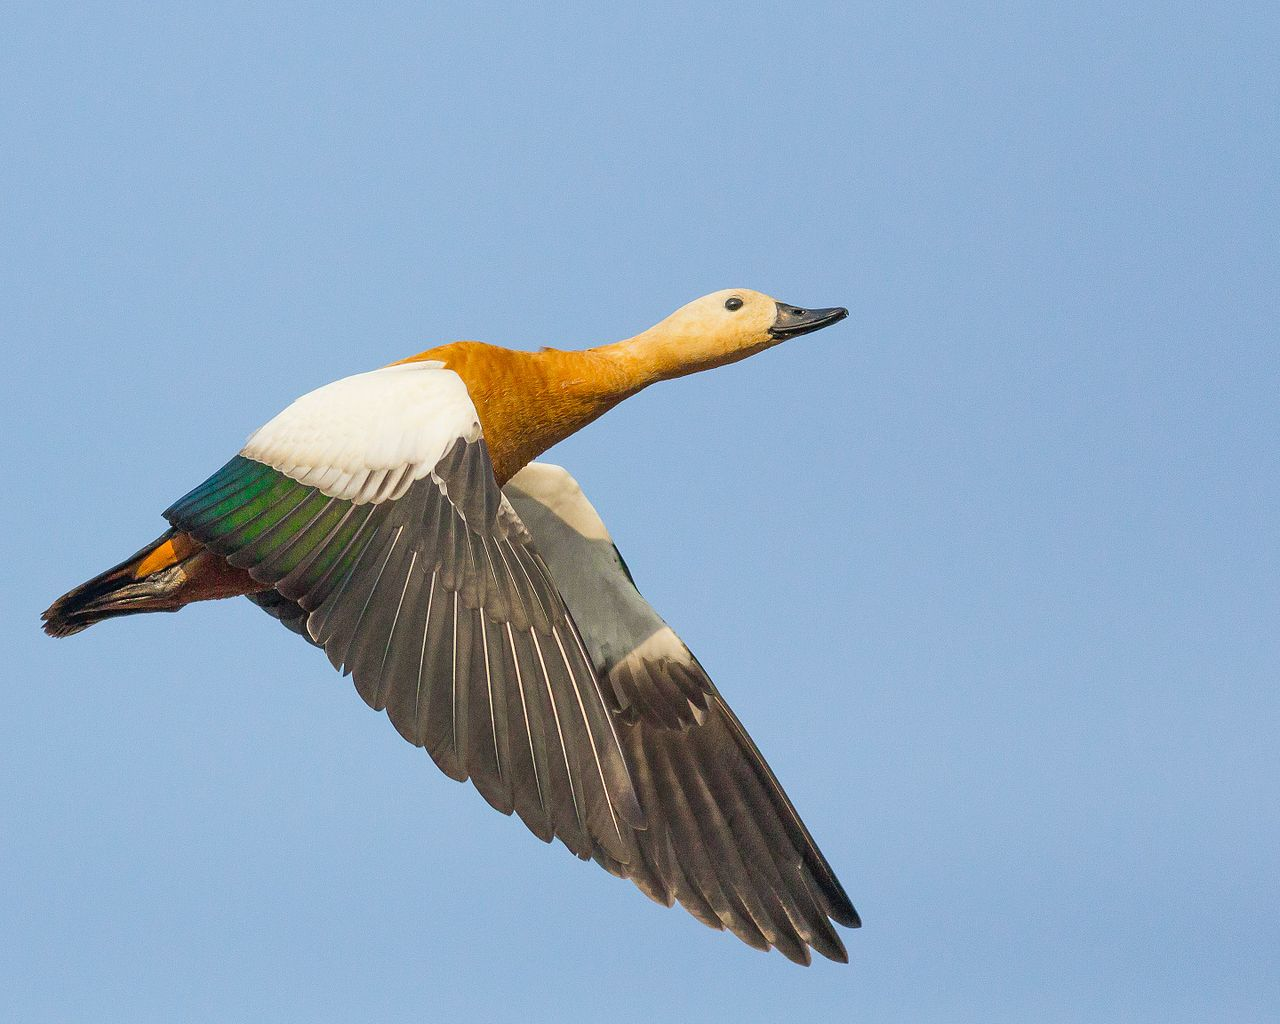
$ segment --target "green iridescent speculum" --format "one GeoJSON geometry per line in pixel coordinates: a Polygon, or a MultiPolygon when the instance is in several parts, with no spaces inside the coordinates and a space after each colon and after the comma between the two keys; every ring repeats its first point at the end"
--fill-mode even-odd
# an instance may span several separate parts
{"type": "MultiPolygon", "coordinates": [[[[293,512],[306,497],[318,493],[269,467],[237,455],[221,470],[169,509],[165,515],[173,525],[191,532],[216,548],[239,549],[252,542],[293,512]]],[[[322,501],[330,500],[319,494],[322,501]]]]}
{"type": "Polygon", "coordinates": [[[234,565],[263,568],[269,578],[278,580],[305,565],[305,571],[296,583],[304,592],[328,576],[331,581],[340,578],[365,547],[358,534],[375,508],[355,507],[351,501],[330,497],[263,464],[239,455],[164,513],[174,527],[189,532],[212,549],[231,558],[234,565]]]}

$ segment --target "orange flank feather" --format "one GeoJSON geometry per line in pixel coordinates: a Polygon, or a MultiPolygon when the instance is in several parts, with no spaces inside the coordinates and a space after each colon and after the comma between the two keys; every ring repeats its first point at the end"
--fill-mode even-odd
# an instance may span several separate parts
{"type": "Polygon", "coordinates": [[[178,533],[171,537],[160,541],[132,570],[135,579],[141,579],[158,571],[174,565],[200,548],[199,544],[187,534],[178,533]]]}

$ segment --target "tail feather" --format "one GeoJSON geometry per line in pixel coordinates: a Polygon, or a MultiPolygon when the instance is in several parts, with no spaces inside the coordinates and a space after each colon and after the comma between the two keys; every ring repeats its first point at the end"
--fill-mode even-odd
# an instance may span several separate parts
{"type": "Polygon", "coordinates": [[[176,531],[171,529],[131,557],[75,588],[55,601],[42,615],[44,632],[53,637],[70,636],[105,618],[155,611],[175,611],[184,603],[174,599],[186,577],[182,564],[184,554],[181,535],[174,544],[176,531]]]}

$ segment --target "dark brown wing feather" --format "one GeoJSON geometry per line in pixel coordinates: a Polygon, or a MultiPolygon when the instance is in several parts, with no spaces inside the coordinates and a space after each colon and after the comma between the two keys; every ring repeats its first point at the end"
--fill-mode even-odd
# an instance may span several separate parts
{"type": "Polygon", "coordinates": [[[168,511],[170,522],[274,590],[252,596],[255,603],[326,652],[334,667],[352,675],[359,694],[373,709],[384,710],[403,737],[426,749],[444,773],[457,780],[471,779],[488,802],[505,813],[515,812],[543,840],[557,836],[581,858],[602,847],[624,862],[633,856],[634,827],[644,824],[605,697],[573,621],[526,529],[498,489],[483,441],[458,440],[433,469],[393,500],[360,504],[331,497],[243,456],[168,511]]]}
{"type": "Polygon", "coordinates": [[[608,871],[631,880],[652,898],[668,906],[677,901],[710,927],[726,928],[755,948],[775,947],[794,962],[809,964],[811,948],[832,960],[847,961],[847,953],[831,922],[858,928],[860,921],[844,890],[757,747],[692,654],[637,591],[625,565],[591,505],[569,475],[557,467],[533,465],[508,482],[506,492],[530,530],[579,626],[591,657],[614,700],[619,733],[649,827],[636,835],[638,854],[625,863],[598,846],[594,856],[608,871]]]}

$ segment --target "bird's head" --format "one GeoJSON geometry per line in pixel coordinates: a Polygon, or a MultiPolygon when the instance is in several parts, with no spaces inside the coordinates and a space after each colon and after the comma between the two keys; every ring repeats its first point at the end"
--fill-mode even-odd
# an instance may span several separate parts
{"type": "Polygon", "coordinates": [[[847,317],[847,310],[839,307],[813,309],[790,306],[762,293],[747,289],[727,289],[709,294],[690,302],[636,338],[638,349],[652,355],[664,378],[676,377],[737,361],[789,339],[821,329],[847,317]]]}

